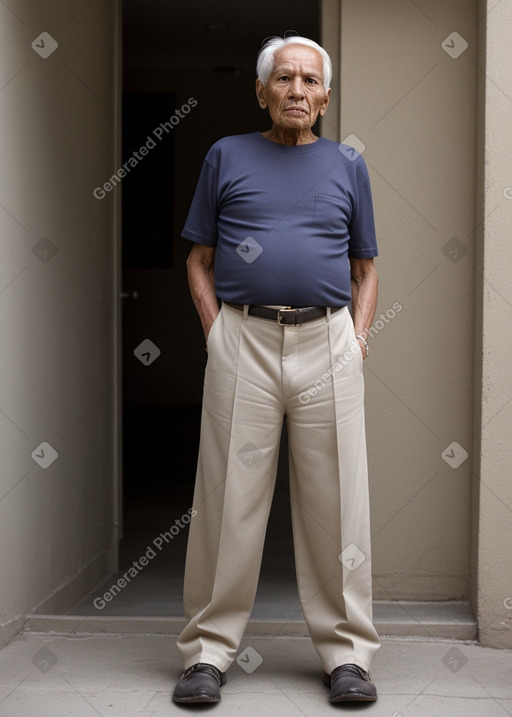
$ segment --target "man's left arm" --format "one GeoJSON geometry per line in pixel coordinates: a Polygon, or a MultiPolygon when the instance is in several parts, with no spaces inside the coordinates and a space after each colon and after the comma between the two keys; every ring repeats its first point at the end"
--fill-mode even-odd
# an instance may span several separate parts
{"type": "MultiPolygon", "coordinates": [[[[373,258],[350,258],[351,276],[352,298],[352,312],[356,335],[362,336],[367,343],[370,330],[376,310],[378,294],[378,277],[373,258]]],[[[366,357],[366,344],[360,339],[358,339],[364,359],[366,357]]]]}

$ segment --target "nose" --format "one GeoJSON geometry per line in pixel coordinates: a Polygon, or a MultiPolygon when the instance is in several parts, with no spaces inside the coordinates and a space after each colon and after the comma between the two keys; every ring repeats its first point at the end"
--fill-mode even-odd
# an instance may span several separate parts
{"type": "Polygon", "coordinates": [[[303,99],[305,95],[303,85],[302,78],[296,76],[293,80],[289,90],[289,95],[290,99],[303,99]]]}

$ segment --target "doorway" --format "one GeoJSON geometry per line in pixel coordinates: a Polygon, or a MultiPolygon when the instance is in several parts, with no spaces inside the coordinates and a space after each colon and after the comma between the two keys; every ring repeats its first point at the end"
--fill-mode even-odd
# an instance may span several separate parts
{"type": "MultiPolygon", "coordinates": [[[[292,29],[319,41],[319,7],[314,3],[294,3],[292,19],[289,2],[263,2],[254,7],[221,1],[213,8],[195,0],[180,7],[158,0],[144,6],[133,0],[125,0],[123,7],[123,162],[128,171],[123,180],[123,507],[123,527],[119,550],[119,576],[131,570],[133,577],[102,609],[102,615],[183,617],[182,586],[188,528],[188,511],[192,502],[198,444],[203,375],[206,357],[200,324],[189,295],[184,265],[191,245],[180,236],[202,163],[210,144],[225,135],[268,129],[268,118],[257,105],[254,89],[256,55],[263,38],[292,29]]],[[[302,619],[296,586],[289,505],[286,431],[283,432],[277,483],[269,525],[253,619],[302,619]]],[[[112,576],[72,612],[83,614],[95,612],[94,601],[117,580],[112,576]]]]}

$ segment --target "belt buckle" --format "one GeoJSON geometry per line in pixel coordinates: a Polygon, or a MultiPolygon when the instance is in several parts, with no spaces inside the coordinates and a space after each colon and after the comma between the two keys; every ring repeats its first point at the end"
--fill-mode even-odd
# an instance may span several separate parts
{"type": "MultiPolygon", "coordinates": [[[[284,326],[289,325],[291,324],[283,324],[281,320],[281,312],[286,312],[295,311],[295,309],[289,306],[287,306],[282,308],[278,309],[277,317],[277,321],[279,325],[284,326]]],[[[299,324],[293,324],[296,325],[301,325],[299,324]]]]}

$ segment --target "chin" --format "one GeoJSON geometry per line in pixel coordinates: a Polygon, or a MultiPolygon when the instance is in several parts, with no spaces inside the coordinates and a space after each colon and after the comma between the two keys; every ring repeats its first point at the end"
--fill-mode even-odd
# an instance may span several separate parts
{"type": "Polygon", "coordinates": [[[282,119],[281,126],[284,128],[309,129],[312,126],[307,118],[290,117],[286,116],[282,119]]]}

